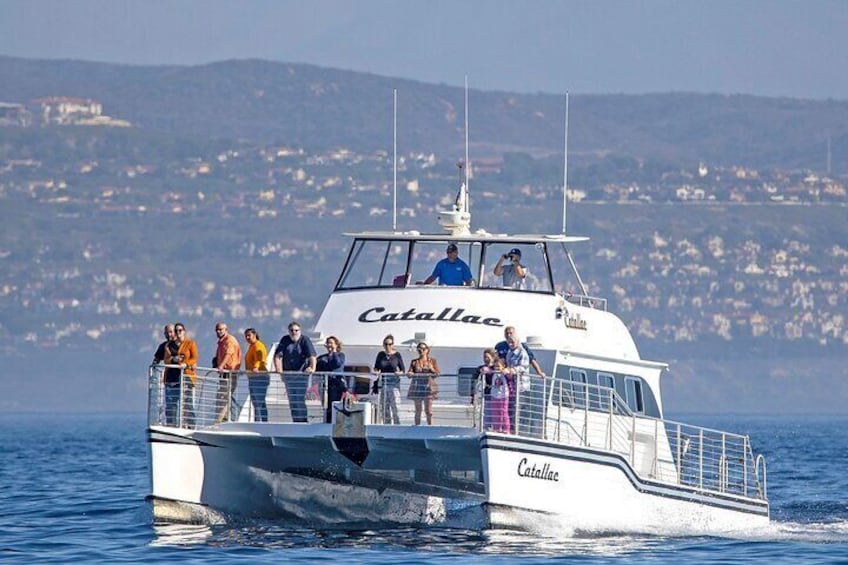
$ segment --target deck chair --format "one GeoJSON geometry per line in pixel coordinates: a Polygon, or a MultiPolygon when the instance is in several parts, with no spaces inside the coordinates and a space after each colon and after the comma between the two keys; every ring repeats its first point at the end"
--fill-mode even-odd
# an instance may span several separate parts
{"type": "Polygon", "coordinates": [[[411,279],[411,273],[406,273],[394,277],[392,287],[405,288],[409,283],[411,279]]]}

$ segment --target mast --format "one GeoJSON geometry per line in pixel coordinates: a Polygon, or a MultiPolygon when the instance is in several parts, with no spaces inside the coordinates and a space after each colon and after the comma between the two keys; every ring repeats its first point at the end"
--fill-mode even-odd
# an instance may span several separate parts
{"type": "Polygon", "coordinates": [[[393,211],[392,230],[397,232],[397,91],[396,87],[393,91],[393,211]]]}
{"type": "Polygon", "coordinates": [[[466,198],[466,206],[463,211],[468,212],[470,209],[470,204],[469,200],[470,196],[470,187],[469,176],[470,172],[469,151],[469,124],[468,91],[468,76],[465,74],[465,97],[464,101],[465,111],[465,180],[466,193],[469,195],[466,198]]]}
{"type": "Polygon", "coordinates": [[[568,165],[568,141],[569,119],[569,94],[567,90],[565,97],[565,119],[564,156],[564,171],[563,194],[562,232],[564,236],[566,233],[567,206],[568,165]]]}

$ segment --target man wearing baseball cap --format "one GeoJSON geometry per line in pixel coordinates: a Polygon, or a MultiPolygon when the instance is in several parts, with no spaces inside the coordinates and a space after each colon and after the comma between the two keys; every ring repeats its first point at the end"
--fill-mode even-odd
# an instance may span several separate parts
{"type": "Polygon", "coordinates": [[[450,243],[447,247],[446,251],[447,257],[439,261],[436,265],[432,273],[426,280],[417,282],[417,284],[430,284],[438,279],[440,285],[453,286],[470,286],[473,278],[468,266],[458,255],[458,249],[455,243],[450,243]]]}
{"type": "Polygon", "coordinates": [[[522,289],[526,289],[526,279],[527,269],[520,263],[521,259],[521,250],[517,248],[513,248],[507,253],[500,256],[494,270],[495,276],[502,276],[503,280],[502,285],[507,288],[522,289]],[[504,265],[505,260],[509,260],[508,264],[504,265]]]}

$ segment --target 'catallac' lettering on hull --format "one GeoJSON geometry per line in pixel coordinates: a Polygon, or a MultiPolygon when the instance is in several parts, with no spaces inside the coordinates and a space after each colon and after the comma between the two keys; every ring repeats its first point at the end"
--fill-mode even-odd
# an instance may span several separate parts
{"type": "Polygon", "coordinates": [[[517,475],[523,478],[527,478],[559,482],[559,472],[552,470],[549,463],[545,463],[541,467],[537,467],[536,462],[529,466],[527,458],[522,458],[517,467],[517,475]]]}
{"type": "Polygon", "coordinates": [[[361,313],[358,318],[358,322],[369,323],[408,321],[437,321],[452,322],[499,327],[503,326],[500,318],[492,317],[485,317],[478,315],[465,313],[465,309],[449,307],[443,309],[440,313],[430,312],[419,312],[414,308],[401,312],[387,312],[385,307],[373,307],[361,313]]]}

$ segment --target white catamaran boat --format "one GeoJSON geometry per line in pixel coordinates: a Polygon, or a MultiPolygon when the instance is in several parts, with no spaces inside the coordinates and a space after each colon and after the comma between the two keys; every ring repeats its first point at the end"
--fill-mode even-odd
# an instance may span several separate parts
{"type": "Polygon", "coordinates": [[[240,372],[230,408],[237,417],[228,422],[214,423],[221,410],[216,370],[198,368],[191,404],[192,418],[184,405],[177,422],[166,422],[162,366],[151,367],[148,430],[155,515],[194,520],[204,508],[241,515],[283,515],[314,523],[439,523],[476,511],[492,525],[522,526],[541,513],[577,530],[658,532],[666,531],[718,532],[765,525],[769,518],[763,457],[754,457],[748,437],[664,420],[659,380],[667,365],[642,359],[627,328],[600,297],[558,293],[554,278],[556,252],[573,269],[568,247],[587,238],[558,235],[516,235],[469,233],[469,213],[452,211],[441,218],[451,234],[356,232],[346,263],[312,333],[313,342],[334,335],[343,340],[350,396],[333,406],[331,423],[324,423],[323,398],[308,401],[308,422],[291,422],[283,375],[273,374],[267,396],[268,422],[255,422],[246,373],[240,372]],[[412,401],[405,400],[410,378],[401,378],[400,424],[384,424],[383,388],[373,391],[371,370],[385,335],[392,334],[408,367],[419,341],[428,343],[442,370],[433,407],[433,425],[413,426],[412,401]],[[502,340],[505,326],[517,327],[546,375],[530,374],[530,386],[517,386],[513,430],[503,433],[487,429],[487,407],[494,402],[475,378],[483,350],[502,340]],[[472,286],[432,286],[409,284],[426,278],[449,243],[455,244],[475,275],[472,286]],[[514,247],[520,250],[527,271],[525,288],[503,288],[491,265],[514,247]]]}
{"type": "Polygon", "coordinates": [[[268,420],[257,423],[245,371],[236,373],[237,387],[228,399],[219,395],[219,372],[199,367],[193,380],[182,374],[183,386],[193,393],[179,397],[180,410],[167,411],[162,365],[150,367],[148,432],[154,515],[164,519],[201,520],[214,513],[248,516],[280,516],[313,524],[435,524],[480,519],[490,526],[531,527],[544,519],[571,531],[723,533],[765,526],[769,520],[764,458],[754,454],[747,436],[665,420],[659,380],[667,365],[642,359],[626,325],[607,309],[607,300],[588,295],[568,249],[588,238],[558,235],[506,235],[471,230],[466,184],[462,184],[455,206],[438,217],[446,233],[428,234],[398,231],[354,233],[347,259],[310,337],[317,346],[330,335],[342,339],[346,356],[344,373],[350,394],[331,404],[330,423],[325,423],[328,388],[307,403],[307,422],[292,422],[286,388],[292,374],[272,373],[266,397],[268,420]],[[412,401],[406,398],[411,379],[402,376],[398,424],[387,416],[385,387],[372,387],[374,361],[386,335],[391,334],[408,368],[418,343],[427,342],[441,369],[430,425],[414,425],[412,401]],[[506,326],[514,326],[544,372],[517,376],[513,386],[510,428],[492,426],[491,410],[500,401],[476,376],[482,352],[503,340],[506,326]],[[421,285],[452,243],[473,274],[470,286],[421,285]],[[522,285],[506,287],[492,267],[516,248],[527,271],[522,285]],[[233,414],[223,422],[215,422],[221,412],[233,414]]]}

